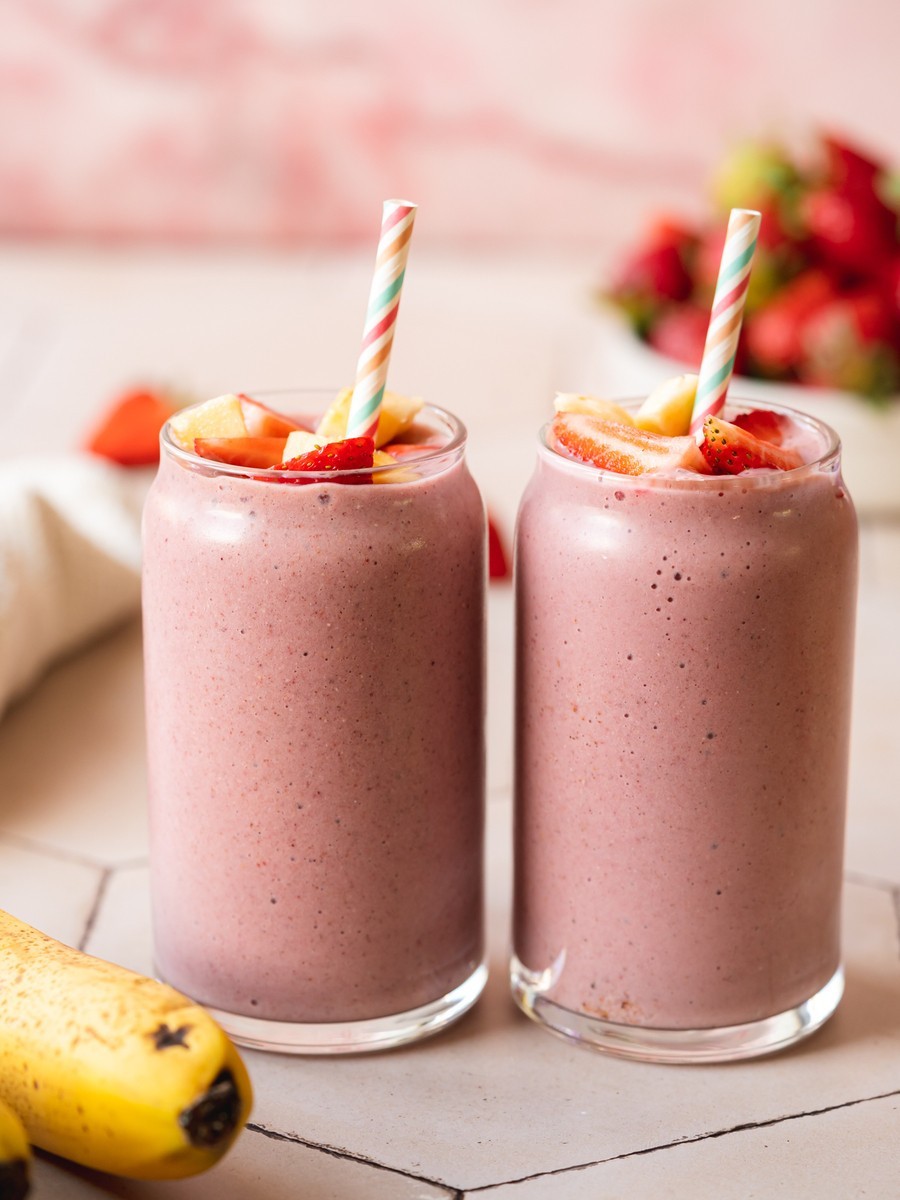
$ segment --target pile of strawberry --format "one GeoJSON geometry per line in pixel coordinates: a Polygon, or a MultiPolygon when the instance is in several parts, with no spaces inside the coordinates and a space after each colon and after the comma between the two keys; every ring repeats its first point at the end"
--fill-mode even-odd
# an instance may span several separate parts
{"type": "Polygon", "coordinates": [[[733,152],[713,182],[717,213],[707,228],[694,229],[671,219],[659,219],[622,264],[607,294],[628,316],[637,334],[663,354],[697,367],[701,359],[725,232],[727,211],[734,206],[760,209],[763,219],[751,279],[736,371],[745,375],[843,389],[881,400],[900,392],[900,190],[885,164],[840,138],[822,135],[813,163],[800,163],[778,146],[752,143],[733,152]]]}

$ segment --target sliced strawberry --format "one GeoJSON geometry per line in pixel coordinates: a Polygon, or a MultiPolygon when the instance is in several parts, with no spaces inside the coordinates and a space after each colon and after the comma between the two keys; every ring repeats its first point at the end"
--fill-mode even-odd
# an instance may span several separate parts
{"type": "Polygon", "coordinates": [[[151,465],[159,461],[159,436],[162,427],[179,406],[165,393],[148,389],[133,389],[121,394],[106,412],[97,427],[85,442],[85,449],[125,466],[151,465]]]}
{"type": "Polygon", "coordinates": [[[194,442],[195,453],[205,458],[222,463],[262,469],[273,467],[281,462],[286,444],[286,437],[248,437],[246,438],[196,438],[194,442]]]}
{"type": "Polygon", "coordinates": [[[417,457],[427,454],[438,452],[443,448],[441,445],[432,443],[411,443],[393,442],[382,447],[383,451],[398,460],[417,457]]]}
{"type": "Polygon", "coordinates": [[[311,451],[285,462],[276,464],[274,469],[283,471],[328,472],[354,470],[372,467],[374,461],[375,443],[371,437],[358,437],[329,443],[320,449],[311,451]]]}
{"type": "Polygon", "coordinates": [[[239,399],[248,433],[253,438],[286,438],[290,432],[309,428],[273,410],[244,394],[239,394],[239,399]]]}
{"type": "Polygon", "coordinates": [[[778,446],[782,445],[785,431],[790,425],[789,419],[781,414],[768,410],[756,409],[747,413],[736,416],[733,423],[762,441],[778,446]]]}
{"type": "Polygon", "coordinates": [[[508,578],[511,574],[508,555],[500,535],[499,530],[493,519],[489,517],[488,522],[488,548],[489,576],[490,580],[502,580],[508,578]]]}
{"type": "Polygon", "coordinates": [[[748,431],[711,414],[703,423],[703,439],[699,448],[714,474],[739,474],[748,469],[757,468],[769,468],[788,470],[802,465],[802,459],[796,452],[761,440],[748,431]]]}
{"type": "Polygon", "coordinates": [[[626,475],[638,475],[653,471],[671,471],[681,468],[705,474],[710,473],[693,437],[669,437],[584,414],[562,413],[557,415],[551,427],[552,439],[574,457],[603,469],[626,475]]]}

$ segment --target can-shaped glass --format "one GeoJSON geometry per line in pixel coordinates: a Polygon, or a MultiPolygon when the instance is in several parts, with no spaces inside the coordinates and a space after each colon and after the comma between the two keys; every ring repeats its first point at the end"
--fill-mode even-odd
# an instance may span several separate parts
{"type": "MultiPolygon", "coordinates": [[[[335,1053],[383,1048],[436,1032],[471,1006],[484,986],[483,901],[485,522],[483,502],[465,464],[465,427],[447,412],[427,405],[417,424],[433,448],[402,467],[324,473],[255,471],[208,461],[183,449],[163,430],[160,468],[145,509],[143,592],[155,968],[164,979],[210,1008],[229,1033],[244,1044],[291,1052],[335,1053]]],[[[307,394],[273,399],[282,411],[312,413],[330,398],[307,394]]]]}
{"type": "Polygon", "coordinates": [[[839,935],[857,569],[857,527],[853,506],[841,478],[839,441],[833,431],[808,416],[784,411],[812,448],[808,464],[789,471],[753,471],[733,476],[623,476],[563,457],[541,437],[536,471],[522,500],[517,527],[517,717],[514,950],[511,971],[514,998],[530,1016],[561,1033],[624,1056],[657,1061],[718,1061],[766,1053],[814,1031],[835,1009],[843,988],[839,935]]]}

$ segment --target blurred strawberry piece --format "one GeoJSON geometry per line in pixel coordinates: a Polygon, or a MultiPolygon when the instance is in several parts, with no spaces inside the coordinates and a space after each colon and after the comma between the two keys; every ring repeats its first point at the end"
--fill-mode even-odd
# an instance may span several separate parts
{"type": "Polygon", "coordinates": [[[617,297],[651,301],[684,300],[691,294],[692,282],[688,266],[688,260],[696,245],[696,237],[683,226],[667,219],[661,219],[656,222],[635,252],[625,260],[614,282],[612,292],[617,297]]]}
{"type": "Polygon", "coordinates": [[[798,370],[803,381],[817,385],[864,392],[875,397],[889,395],[900,386],[900,359],[892,342],[895,336],[895,319],[886,297],[875,289],[865,289],[832,300],[810,316],[802,332],[802,355],[798,370]]]}
{"type": "Polygon", "coordinates": [[[800,276],[783,287],[765,308],[749,316],[745,322],[742,341],[753,365],[763,375],[776,378],[788,375],[802,357],[802,331],[805,323],[816,310],[836,298],[838,294],[836,284],[825,271],[812,271],[800,276]]]}
{"type": "Polygon", "coordinates": [[[159,435],[163,425],[179,407],[171,395],[159,390],[136,388],[125,392],[114,400],[84,444],[84,448],[90,452],[107,458],[124,466],[136,467],[156,464],[159,460],[159,435]]]}
{"type": "Polygon", "coordinates": [[[498,528],[493,519],[489,517],[488,522],[488,541],[489,579],[495,581],[507,579],[511,573],[508,556],[499,532],[498,528]]]}
{"type": "Polygon", "coordinates": [[[821,137],[826,156],[827,177],[830,184],[840,190],[861,190],[876,191],[876,182],[886,171],[886,164],[872,157],[842,137],[831,133],[826,133],[821,137]]]}
{"type": "Polygon", "coordinates": [[[814,253],[823,261],[859,279],[877,273],[886,259],[891,258],[896,246],[897,216],[871,192],[838,190],[834,188],[820,188],[807,193],[801,203],[801,215],[814,253]]]}
{"type": "Polygon", "coordinates": [[[648,339],[650,343],[657,351],[689,366],[696,370],[701,362],[709,319],[708,311],[693,305],[686,304],[665,310],[650,329],[648,339]]]}

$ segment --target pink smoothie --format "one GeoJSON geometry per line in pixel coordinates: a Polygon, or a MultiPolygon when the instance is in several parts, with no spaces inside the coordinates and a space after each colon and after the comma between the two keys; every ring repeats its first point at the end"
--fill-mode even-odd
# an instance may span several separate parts
{"type": "Polygon", "coordinates": [[[347,1022],[402,1012],[438,999],[468,979],[482,961],[484,513],[482,503],[458,448],[422,464],[418,479],[381,485],[321,481],[300,485],[242,477],[183,454],[165,453],[145,514],[144,611],[151,817],[152,885],[156,960],[161,976],[191,996],[232,1013],[287,1022],[347,1022]]]}
{"type": "MultiPolygon", "coordinates": [[[[520,512],[517,546],[518,705],[515,954],[530,972],[546,971],[544,995],[565,1009],[617,1023],[675,1030],[749,1023],[795,1007],[826,985],[840,965],[839,925],[856,578],[856,521],[834,455],[818,465],[732,477],[621,477],[568,460],[544,446],[520,512]]],[[[807,456],[826,450],[826,434],[806,429],[807,456]]]]}

